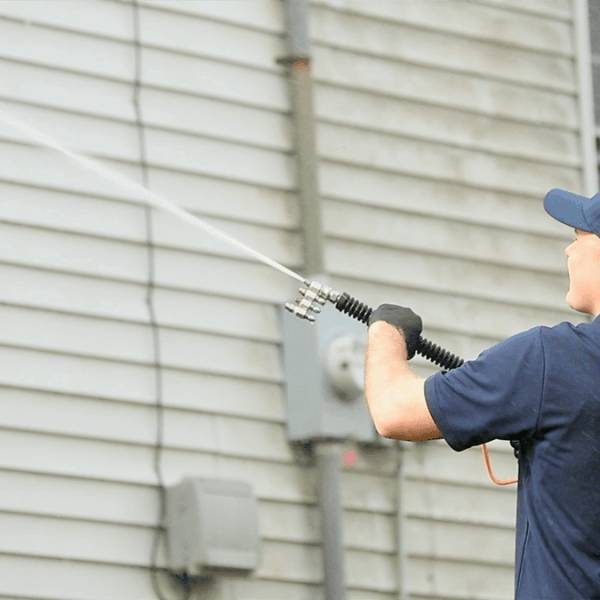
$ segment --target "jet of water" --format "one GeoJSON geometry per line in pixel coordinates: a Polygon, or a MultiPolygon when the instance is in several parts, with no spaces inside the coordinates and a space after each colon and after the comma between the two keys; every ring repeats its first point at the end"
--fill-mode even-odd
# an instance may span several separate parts
{"type": "Polygon", "coordinates": [[[251,248],[219,229],[180,207],[166,198],[157,194],[146,187],[128,178],[105,166],[98,161],[83,154],[74,151],[64,146],[50,136],[17,118],[0,110],[0,122],[23,133],[29,138],[43,146],[57,151],[85,169],[95,173],[124,189],[133,192],[143,200],[152,206],[163,210],[198,229],[235,247],[256,260],[281,272],[303,283],[303,277],[274,260],[251,248]]]}

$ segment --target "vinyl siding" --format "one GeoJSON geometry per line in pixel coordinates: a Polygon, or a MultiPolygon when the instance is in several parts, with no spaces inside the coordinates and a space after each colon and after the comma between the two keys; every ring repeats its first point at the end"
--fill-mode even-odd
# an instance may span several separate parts
{"type": "MultiPolygon", "coordinates": [[[[313,0],[311,21],[314,49],[321,186],[324,200],[327,264],[338,285],[374,305],[387,301],[417,308],[425,323],[425,336],[467,358],[517,332],[540,323],[583,320],[564,305],[568,282],[562,259],[569,232],[544,214],[541,199],[551,186],[580,190],[582,173],[572,15],[570,2],[376,2],[313,0]]],[[[454,454],[442,440],[411,445],[404,454],[405,468],[398,498],[404,521],[400,553],[405,555],[405,590],[412,600],[513,598],[515,490],[490,485],[477,448],[454,454]]],[[[515,477],[517,468],[510,446],[503,441],[490,444],[494,467],[499,477],[515,477]]],[[[423,377],[434,371],[418,358],[411,362],[423,377]]]]}
{"type": "MultiPolygon", "coordinates": [[[[563,303],[567,275],[561,260],[567,232],[542,214],[541,197],[553,185],[578,189],[581,173],[571,8],[568,0],[378,3],[320,0],[310,4],[326,264],[336,285],[374,305],[386,300],[412,306],[423,316],[427,336],[467,358],[505,337],[530,326],[575,318],[563,303]]],[[[89,600],[154,598],[149,575],[150,550],[158,513],[156,478],[152,466],[156,424],[153,341],[145,299],[149,277],[144,205],[138,199],[2,126],[0,136],[0,472],[0,599],[89,600]]],[[[322,570],[314,466],[301,460],[287,441],[278,307],[294,295],[294,283],[167,215],[153,215],[157,316],[160,326],[165,417],[164,471],[167,485],[189,474],[251,481],[259,500],[261,564],[251,578],[223,577],[213,590],[216,598],[315,600],[322,598],[322,570]]],[[[146,1],[141,2],[142,74],[141,105],[145,125],[149,187],[293,269],[303,269],[294,152],[286,75],[275,59],[285,54],[282,6],[278,1],[146,1]]],[[[343,492],[348,600],[391,600],[405,584],[412,600],[512,597],[514,491],[489,486],[477,449],[456,455],[441,441],[406,446],[403,479],[398,481],[398,448],[360,449],[358,464],[343,471],[343,492]],[[399,565],[405,554],[407,581],[401,581],[399,565]],[[400,509],[404,526],[400,540],[397,520],[400,509]]],[[[3,1],[0,7],[0,106],[129,177],[141,182],[140,150],[133,101],[135,71],[133,7],[129,2],[3,1]]],[[[507,444],[491,444],[497,472],[511,475],[517,467],[507,444]]],[[[418,357],[414,368],[424,377],[435,370],[418,357]]]]}

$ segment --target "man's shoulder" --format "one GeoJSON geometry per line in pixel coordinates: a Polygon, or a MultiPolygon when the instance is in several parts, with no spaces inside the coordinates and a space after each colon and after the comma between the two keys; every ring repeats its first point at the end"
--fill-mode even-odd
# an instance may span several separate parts
{"type": "Polygon", "coordinates": [[[568,356],[569,354],[576,353],[581,356],[582,350],[585,351],[585,355],[589,355],[590,359],[597,360],[600,355],[600,322],[585,322],[573,323],[568,321],[564,321],[552,326],[540,326],[540,330],[543,347],[545,354],[556,354],[562,357],[568,356]]]}
{"type": "Polygon", "coordinates": [[[568,339],[575,340],[582,335],[593,335],[600,328],[594,327],[592,323],[588,322],[573,323],[569,321],[563,321],[555,325],[549,326],[545,325],[541,325],[537,327],[544,342],[560,341],[564,343],[568,339]]]}
{"type": "Polygon", "coordinates": [[[505,350],[509,351],[517,347],[537,346],[541,345],[540,339],[542,326],[535,326],[509,336],[492,348],[499,350],[505,350]]]}

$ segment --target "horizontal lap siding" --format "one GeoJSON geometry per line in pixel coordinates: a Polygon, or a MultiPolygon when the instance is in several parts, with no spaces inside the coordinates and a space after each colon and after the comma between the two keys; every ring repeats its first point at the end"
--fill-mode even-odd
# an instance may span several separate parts
{"type": "MultiPolygon", "coordinates": [[[[18,131],[0,129],[0,331],[0,406],[0,445],[8,449],[0,465],[1,487],[7,491],[0,500],[0,598],[153,599],[148,567],[158,509],[153,460],[156,423],[152,335],[145,300],[148,278],[144,202],[49,151],[37,147],[18,131]]],[[[217,584],[217,598],[321,599],[322,567],[314,466],[300,464],[286,440],[284,391],[280,357],[279,305],[292,295],[295,287],[286,278],[168,216],[156,212],[153,218],[155,250],[155,302],[161,342],[165,429],[163,464],[168,485],[187,475],[249,480],[258,495],[262,551],[259,570],[250,578],[226,577],[217,584]]],[[[251,246],[294,269],[302,269],[293,144],[285,73],[275,60],[285,51],[280,3],[272,1],[248,11],[247,3],[187,2],[141,2],[142,80],[140,99],[146,135],[150,187],[251,246]]],[[[100,2],[83,6],[69,2],[26,3],[7,1],[0,6],[0,95],[0,108],[25,120],[128,177],[141,182],[139,139],[133,101],[134,78],[133,9],[129,2],[100,2]]],[[[392,452],[385,452],[374,462],[367,457],[343,474],[349,599],[390,600],[396,591],[396,463],[392,452]]]]}
{"type": "MultiPolygon", "coordinates": [[[[425,335],[467,359],[510,335],[541,323],[552,325],[564,320],[580,320],[563,302],[568,283],[563,252],[569,233],[544,213],[541,199],[551,186],[580,189],[582,166],[571,4],[565,1],[515,2],[511,0],[374,2],[313,0],[311,17],[321,182],[327,265],[337,285],[373,305],[386,301],[413,307],[424,317],[425,335]]],[[[401,500],[404,517],[405,588],[413,600],[507,599],[513,597],[515,489],[492,487],[484,470],[479,449],[454,454],[442,440],[407,446],[401,500]]],[[[515,477],[517,469],[511,447],[504,441],[489,445],[498,477],[515,477]]],[[[416,357],[414,368],[424,378],[436,370],[416,357]]]]}
{"type": "MultiPolygon", "coordinates": [[[[550,324],[573,317],[563,304],[566,278],[560,262],[565,232],[540,213],[541,194],[554,184],[577,188],[581,167],[570,4],[563,0],[481,0],[456,3],[318,0],[311,4],[315,89],[327,264],[337,284],[372,304],[388,299],[419,308],[430,337],[468,358],[506,336],[540,322],[550,324]]],[[[0,455],[0,599],[153,599],[148,570],[151,541],[159,507],[152,464],[155,422],[152,338],[145,299],[148,275],[144,202],[2,126],[0,130],[0,344],[0,446],[10,450],[0,455]]],[[[165,430],[164,470],[167,484],[189,474],[251,481],[259,498],[262,556],[260,568],[251,578],[228,577],[218,581],[214,597],[307,600],[322,600],[322,568],[314,466],[300,463],[286,440],[278,305],[292,297],[295,286],[278,273],[158,212],[154,215],[156,307],[162,345],[165,430]]],[[[150,187],[294,270],[302,268],[293,137],[286,77],[276,60],[285,53],[282,3],[141,1],[142,73],[141,103],[146,135],[150,187]]],[[[0,12],[0,106],[139,182],[142,177],[133,92],[134,79],[133,8],[127,1],[25,3],[4,0],[0,12]]],[[[489,487],[477,451],[455,454],[440,441],[407,446],[402,497],[411,598],[509,598],[511,593],[514,492],[489,487]],[[484,558],[473,551],[487,539],[497,540],[484,558]]],[[[394,451],[360,452],[357,466],[343,470],[343,499],[349,600],[389,600],[398,594],[396,457],[394,451]]],[[[507,444],[492,444],[494,466],[501,476],[511,476],[516,466],[507,444]]],[[[423,377],[436,369],[419,357],[414,368],[423,377]]]]}

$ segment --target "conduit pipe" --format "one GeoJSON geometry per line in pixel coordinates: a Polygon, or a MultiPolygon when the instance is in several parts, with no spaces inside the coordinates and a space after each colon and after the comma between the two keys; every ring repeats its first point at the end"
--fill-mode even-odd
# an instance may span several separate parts
{"type": "Polygon", "coordinates": [[[318,502],[321,520],[324,584],[324,599],[329,600],[342,600],[346,599],[343,530],[343,516],[341,492],[341,468],[343,447],[341,443],[329,442],[315,443],[315,452],[317,472],[318,502]]]}
{"type": "Polygon", "coordinates": [[[588,0],[574,0],[574,21],[573,36],[576,54],[579,112],[579,129],[581,144],[583,193],[589,196],[598,193],[598,161],[596,152],[592,78],[588,0]]]}
{"type": "MultiPolygon", "coordinates": [[[[284,0],[287,46],[287,55],[277,61],[287,66],[295,143],[297,171],[297,191],[301,208],[301,228],[304,258],[304,272],[308,279],[327,280],[324,270],[322,225],[318,178],[318,161],[316,147],[316,129],[313,102],[309,29],[308,24],[308,2],[304,0],[284,0]]],[[[343,513],[341,497],[341,481],[342,447],[339,441],[314,440],[314,451],[316,462],[317,492],[322,538],[323,566],[323,583],[326,600],[346,600],[343,513]]]]}
{"type": "Polygon", "coordinates": [[[288,73],[297,166],[297,190],[301,207],[301,227],[303,242],[305,276],[311,279],[316,275],[324,274],[323,243],[318,178],[318,160],[316,150],[315,120],[313,106],[313,98],[311,68],[310,43],[308,28],[308,4],[306,0],[284,0],[287,38],[287,56],[277,61],[288,66],[288,73]]]}

